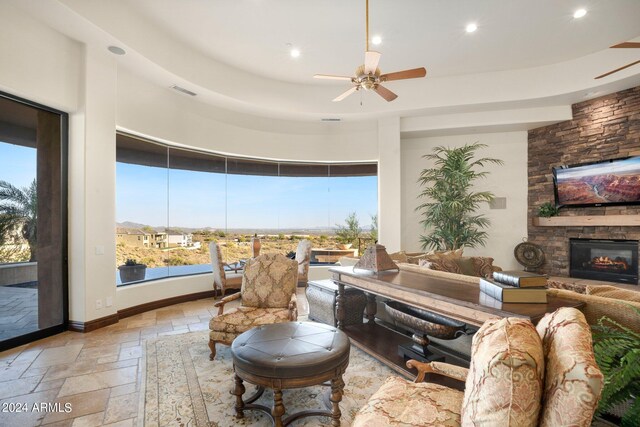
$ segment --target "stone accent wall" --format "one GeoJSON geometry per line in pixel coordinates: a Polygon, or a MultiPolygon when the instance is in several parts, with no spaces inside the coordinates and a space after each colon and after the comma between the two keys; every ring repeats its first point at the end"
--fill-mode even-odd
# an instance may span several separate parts
{"type": "MultiPolygon", "coordinates": [[[[532,218],[537,216],[538,208],[545,202],[554,202],[552,167],[561,165],[582,163],[624,157],[632,155],[640,155],[640,86],[573,105],[573,120],[531,130],[528,136],[528,240],[538,244],[545,250],[546,264],[539,271],[550,275],[569,276],[569,238],[623,239],[640,240],[640,227],[619,226],[611,227],[541,227],[532,225],[532,218]]],[[[562,216],[600,215],[640,215],[640,206],[612,206],[610,207],[578,208],[562,208],[560,212],[562,216]]]]}

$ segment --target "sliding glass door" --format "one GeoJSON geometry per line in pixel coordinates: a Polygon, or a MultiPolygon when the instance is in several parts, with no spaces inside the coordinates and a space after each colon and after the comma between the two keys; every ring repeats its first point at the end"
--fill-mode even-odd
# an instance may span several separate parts
{"type": "Polygon", "coordinates": [[[8,348],[64,330],[67,321],[66,210],[66,115],[28,102],[0,94],[0,350],[8,348]]]}

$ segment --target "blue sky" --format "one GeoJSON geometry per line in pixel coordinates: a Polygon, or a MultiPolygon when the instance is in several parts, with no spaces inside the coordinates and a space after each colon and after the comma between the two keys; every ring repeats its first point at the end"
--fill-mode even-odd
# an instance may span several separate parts
{"type": "Polygon", "coordinates": [[[37,160],[36,155],[36,149],[0,142],[0,180],[6,181],[20,188],[28,187],[36,177],[37,160]]]}
{"type": "Polygon", "coordinates": [[[363,228],[367,229],[371,223],[370,215],[377,213],[377,177],[319,178],[281,177],[230,175],[177,170],[117,163],[116,196],[116,220],[120,222],[129,221],[157,226],[186,227],[192,228],[211,227],[223,229],[246,228],[294,228],[333,227],[337,223],[341,224],[350,212],[356,212],[363,228]]]}
{"type": "MultiPolygon", "coordinates": [[[[120,222],[129,221],[158,226],[231,228],[295,228],[334,227],[337,223],[342,224],[349,212],[356,212],[362,227],[367,229],[371,223],[370,215],[377,213],[377,177],[342,177],[328,178],[274,177],[218,174],[167,169],[116,163],[116,220],[120,222]]],[[[0,142],[0,180],[5,180],[19,187],[27,187],[36,176],[36,149],[0,142]]]]}

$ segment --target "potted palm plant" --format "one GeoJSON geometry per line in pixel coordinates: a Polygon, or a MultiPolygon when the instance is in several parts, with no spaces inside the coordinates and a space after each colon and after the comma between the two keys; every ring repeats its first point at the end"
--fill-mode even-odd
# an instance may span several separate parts
{"type": "Polygon", "coordinates": [[[124,265],[118,266],[121,282],[125,283],[144,280],[146,272],[146,265],[137,263],[136,259],[127,259],[124,265]]]}
{"type": "Polygon", "coordinates": [[[486,191],[471,191],[475,181],[486,176],[490,172],[477,170],[489,164],[502,165],[502,160],[487,157],[475,159],[476,151],[487,146],[476,142],[456,148],[451,148],[440,146],[434,148],[432,153],[422,157],[435,162],[433,167],[422,170],[418,182],[424,188],[419,196],[428,200],[416,208],[422,215],[421,223],[427,232],[421,239],[422,249],[453,250],[467,246],[472,247],[483,246],[488,234],[482,230],[490,225],[489,220],[483,215],[477,213],[480,203],[493,201],[493,193],[486,191]]]}

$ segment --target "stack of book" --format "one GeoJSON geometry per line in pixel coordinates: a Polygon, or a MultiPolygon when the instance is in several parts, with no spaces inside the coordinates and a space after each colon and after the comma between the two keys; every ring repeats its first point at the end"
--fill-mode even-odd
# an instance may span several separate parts
{"type": "Polygon", "coordinates": [[[546,286],[547,276],[523,271],[502,271],[493,273],[493,280],[481,278],[480,281],[481,299],[486,301],[488,297],[498,302],[507,303],[547,303],[546,286]]]}

